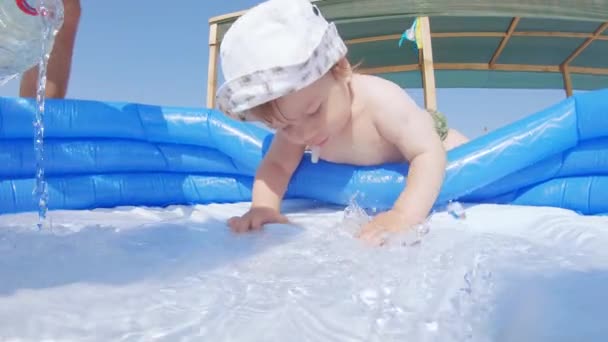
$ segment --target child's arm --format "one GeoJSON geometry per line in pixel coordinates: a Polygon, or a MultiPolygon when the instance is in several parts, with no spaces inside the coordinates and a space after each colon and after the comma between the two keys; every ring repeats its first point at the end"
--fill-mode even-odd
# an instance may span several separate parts
{"type": "Polygon", "coordinates": [[[281,202],[293,173],[299,164],[304,153],[305,146],[292,145],[280,132],[277,132],[269,149],[261,163],[257,171],[253,186],[252,205],[249,211],[241,217],[233,217],[227,222],[233,230],[238,232],[242,232],[254,229],[260,229],[265,223],[281,222],[283,223],[287,221],[280,213],[280,208],[281,202]]]}
{"type": "Polygon", "coordinates": [[[280,211],[280,205],[285,192],[292,175],[299,164],[304,154],[305,146],[295,145],[291,143],[278,131],[256,174],[253,189],[252,207],[265,207],[280,211]]]}
{"type": "Polygon", "coordinates": [[[387,81],[384,89],[375,88],[374,92],[382,92],[377,94],[382,97],[381,108],[374,112],[374,119],[377,130],[383,137],[397,146],[409,162],[409,169],[405,188],[390,211],[378,215],[362,230],[361,237],[365,239],[378,241],[380,235],[386,232],[402,230],[423,222],[428,215],[440,191],[445,173],[446,161],[446,153],[439,136],[436,132],[431,115],[417,106],[415,102],[400,88],[396,85],[387,81]]]}

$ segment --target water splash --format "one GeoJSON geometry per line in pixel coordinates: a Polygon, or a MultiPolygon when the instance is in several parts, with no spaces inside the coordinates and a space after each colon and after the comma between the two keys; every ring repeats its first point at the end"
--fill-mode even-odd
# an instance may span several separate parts
{"type": "Polygon", "coordinates": [[[371,219],[364,209],[357,203],[356,199],[357,193],[350,200],[348,206],[344,210],[343,214],[343,218],[341,226],[342,229],[352,236],[356,235],[364,225],[370,221],[371,219]]]}
{"type": "MultiPolygon", "coordinates": [[[[363,226],[371,221],[376,213],[376,208],[372,209],[371,215],[362,207],[357,203],[356,198],[359,194],[355,194],[349,201],[348,205],[343,212],[343,218],[340,226],[341,230],[352,236],[356,236],[363,226]]],[[[382,238],[387,246],[398,247],[416,246],[420,244],[424,236],[429,233],[431,226],[428,219],[423,222],[410,228],[398,232],[386,233],[382,238]]]]}
{"type": "Polygon", "coordinates": [[[447,210],[450,215],[456,219],[462,220],[466,219],[466,212],[463,206],[458,202],[456,202],[450,201],[447,206],[447,210]]]}
{"type": "Polygon", "coordinates": [[[415,226],[405,230],[391,234],[386,240],[386,246],[400,247],[417,246],[422,242],[423,237],[429,233],[431,226],[429,220],[427,220],[415,226]]]}
{"type": "Polygon", "coordinates": [[[38,83],[36,97],[37,108],[34,123],[34,146],[36,162],[36,185],[33,193],[38,197],[38,209],[39,221],[37,225],[40,230],[43,227],[48,208],[48,186],[45,179],[44,166],[44,117],[46,94],[46,74],[48,62],[52,48],[53,42],[63,20],[63,6],[61,0],[40,0],[38,9],[42,23],[42,57],[39,63],[38,83]]]}

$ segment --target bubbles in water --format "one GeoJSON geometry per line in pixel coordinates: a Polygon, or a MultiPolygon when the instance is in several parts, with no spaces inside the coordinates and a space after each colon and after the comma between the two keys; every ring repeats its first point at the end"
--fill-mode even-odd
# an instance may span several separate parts
{"type": "Polygon", "coordinates": [[[372,289],[364,289],[360,294],[360,298],[362,302],[369,306],[373,306],[377,301],[379,296],[376,290],[372,289]]]}
{"type": "Polygon", "coordinates": [[[426,329],[429,331],[435,332],[438,331],[439,326],[438,322],[434,321],[428,321],[426,322],[425,323],[426,329]]]}
{"type": "Polygon", "coordinates": [[[350,201],[349,205],[344,209],[344,214],[342,222],[342,228],[347,232],[352,235],[354,235],[360,230],[362,226],[369,222],[370,222],[370,218],[364,209],[358,205],[354,197],[350,201]]]}
{"type": "Polygon", "coordinates": [[[386,245],[393,246],[415,246],[421,243],[423,237],[429,233],[430,229],[430,225],[428,221],[426,221],[402,232],[394,233],[387,237],[386,241],[386,245]]]}
{"type": "MultiPolygon", "coordinates": [[[[425,222],[399,232],[387,232],[382,235],[381,238],[386,246],[401,246],[399,247],[414,246],[420,244],[422,238],[430,232],[430,224],[427,219],[425,222]]],[[[346,232],[351,235],[356,235],[364,225],[371,221],[372,217],[368,214],[366,210],[357,204],[355,196],[350,201],[348,206],[344,210],[344,214],[341,227],[346,232]]],[[[374,208],[371,212],[375,213],[378,211],[374,208]]]]}

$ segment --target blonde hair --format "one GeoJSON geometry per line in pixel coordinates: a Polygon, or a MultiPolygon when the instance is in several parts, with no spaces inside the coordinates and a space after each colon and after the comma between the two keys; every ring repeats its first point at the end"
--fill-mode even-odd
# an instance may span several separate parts
{"type": "MultiPolygon", "coordinates": [[[[277,110],[274,105],[274,100],[272,100],[252,108],[238,116],[243,121],[260,121],[269,126],[271,126],[276,119],[281,116],[277,113],[277,110]]],[[[351,66],[350,62],[345,57],[341,59],[331,67],[330,72],[337,78],[341,80],[349,80],[355,70],[359,65],[351,66]]]]}

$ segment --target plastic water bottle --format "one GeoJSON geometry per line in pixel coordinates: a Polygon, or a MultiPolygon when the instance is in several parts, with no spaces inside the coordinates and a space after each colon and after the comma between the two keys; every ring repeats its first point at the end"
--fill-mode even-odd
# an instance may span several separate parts
{"type": "Polygon", "coordinates": [[[0,0],[0,86],[39,63],[43,57],[41,47],[46,46],[49,53],[54,41],[55,34],[51,34],[51,41],[44,35],[50,22],[52,31],[57,31],[63,23],[63,0],[0,0]]]}

